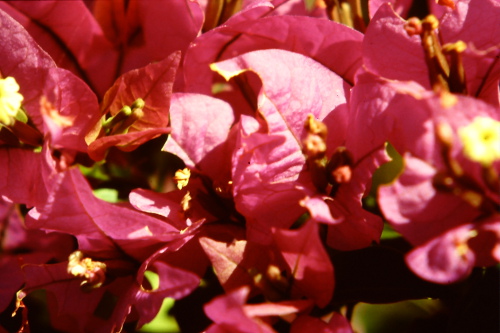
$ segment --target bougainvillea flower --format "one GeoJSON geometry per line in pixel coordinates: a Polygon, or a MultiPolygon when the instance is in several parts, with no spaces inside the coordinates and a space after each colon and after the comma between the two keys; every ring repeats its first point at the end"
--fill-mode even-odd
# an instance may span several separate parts
{"type": "MultiPolygon", "coordinates": [[[[9,49],[5,48],[0,52],[3,60],[0,71],[3,80],[9,77],[16,82],[19,87],[19,94],[23,96],[22,107],[28,118],[39,132],[50,137],[50,147],[70,149],[85,152],[87,147],[84,140],[84,133],[89,131],[98,114],[97,100],[95,96],[85,84],[71,73],[63,69],[57,68],[52,59],[43,51],[20,25],[5,13],[0,12],[0,18],[2,26],[1,40],[4,45],[10,45],[9,49]]],[[[20,129],[22,135],[28,130],[20,129]]]]}
{"type": "Polygon", "coordinates": [[[499,52],[500,34],[492,30],[491,35],[482,33],[499,27],[498,20],[500,9],[497,1],[473,1],[457,1],[455,9],[447,11],[439,21],[434,17],[429,17],[422,21],[406,21],[399,17],[388,4],[382,5],[373,18],[367,31],[363,43],[363,60],[367,70],[386,78],[404,81],[414,80],[427,89],[434,88],[476,96],[494,105],[498,105],[498,83],[500,75],[500,69],[497,58],[499,52]]]}
{"type": "Polygon", "coordinates": [[[91,158],[98,161],[103,159],[108,148],[116,146],[125,151],[131,151],[135,149],[141,144],[164,133],[168,133],[170,97],[172,92],[176,72],[180,59],[180,53],[176,52],[159,62],[150,64],[142,68],[129,71],[121,76],[106,93],[101,104],[102,117],[85,139],[89,144],[88,152],[91,158]]]}
{"type": "Polygon", "coordinates": [[[67,168],[80,155],[86,153],[85,132],[89,131],[99,116],[97,99],[90,89],[79,79],[67,70],[57,68],[52,59],[39,47],[22,26],[0,10],[0,23],[2,27],[0,38],[3,44],[11,47],[0,50],[3,61],[0,66],[1,80],[8,78],[15,81],[19,88],[18,94],[22,95],[22,103],[14,116],[8,116],[9,121],[2,124],[0,140],[2,160],[7,162],[1,164],[2,171],[1,190],[2,196],[16,203],[23,203],[30,207],[39,202],[44,202],[52,184],[51,176],[58,170],[67,168]],[[43,146],[41,154],[32,151],[43,146]]]}
{"type": "Polygon", "coordinates": [[[118,76],[136,68],[142,67],[154,61],[159,61],[176,51],[184,51],[192,40],[197,36],[201,28],[203,17],[200,7],[196,1],[175,0],[173,1],[157,1],[153,3],[140,1],[73,1],[69,2],[51,1],[38,1],[30,4],[19,2],[0,3],[0,7],[22,24],[35,39],[53,58],[59,66],[69,69],[86,81],[101,98],[109,87],[118,76]],[[164,24],[166,19],[170,24],[164,24]]]}
{"type": "Polygon", "coordinates": [[[156,250],[160,247],[161,243],[181,238],[180,230],[160,220],[146,216],[130,208],[118,206],[101,200],[94,196],[88,183],[77,169],[73,169],[58,175],[58,184],[49,195],[49,199],[45,205],[33,208],[28,214],[26,223],[29,228],[41,228],[48,231],[58,231],[74,235],[78,239],[80,251],[104,253],[111,252],[125,253],[138,260],[143,260],[148,256],[152,249],[156,250]],[[134,222],[138,219],[142,221],[140,227],[134,222]],[[65,202],[65,204],[53,205],[53,202],[65,202]],[[69,219],[75,222],[70,224],[63,222],[69,219]],[[68,211],[65,207],[74,207],[68,211]]]}
{"type": "MultiPolygon", "coordinates": [[[[166,222],[140,213],[130,208],[111,204],[100,200],[95,197],[86,181],[77,169],[71,169],[59,175],[58,185],[51,193],[47,205],[31,209],[25,222],[28,227],[74,235],[78,241],[78,255],[67,262],[52,265],[36,266],[27,266],[23,268],[28,278],[22,297],[27,293],[44,285],[52,293],[55,310],[53,317],[68,316],[74,320],[78,318],[82,331],[95,326],[93,314],[102,299],[118,297],[117,305],[109,311],[114,314],[109,320],[105,320],[99,330],[104,332],[114,327],[118,329],[124,322],[133,305],[139,316],[141,325],[153,319],[165,297],[181,298],[198,286],[200,277],[185,269],[173,266],[165,261],[169,253],[177,251],[193,237],[193,233],[200,224],[195,224],[181,231],[166,222]],[[160,282],[158,289],[149,291],[143,274],[147,269],[159,274],[160,282]],[[64,307],[66,301],[84,306],[89,315],[82,318],[78,306],[64,307]],[[81,298],[81,302],[72,302],[71,297],[81,298]],[[70,212],[64,207],[74,207],[70,212]],[[70,288],[71,292],[65,293],[66,288],[70,288]],[[54,207],[53,203],[58,201],[59,205],[54,207]]],[[[65,320],[58,320],[61,327],[71,324],[65,320]]]]}
{"type": "Polygon", "coordinates": [[[226,292],[246,286],[250,289],[250,295],[264,294],[266,298],[276,300],[282,298],[279,288],[274,288],[274,284],[279,285],[281,276],[272,276],[273,272],[281,272],[285,267],[276,250],[271,247],[268,247],[245,240],[245,229],[232,225],[214,225],[206,228],[199,239],[199,241],[204,251],[210,260],[219,281],[226,292]]]}
{"type": "Polygon", "coordinates": [[[172,130],[169,137],[162,150],[175,154],[183,160],[186,165],[194,171],[209,176],[215,184],[220,186],[230,180],[230,149],[228,141],[229,132],[235,120],[235,113],[229,104],[221,100],[208,96],[199,94],[177,93],[172,95],[170,115],[172,130]]]}
{"type": "MultiPolygon", "coordinates": [[[[260,121],[250,116],[241,116],[239,124],[239,135],[233,155],[233,167],[232,171],[233,193],[238,211],[244,215],[247,220],[247,239],[264,243],[270,240],[268,231],[271,227],[288,228],[307,210],[300,201],[316,195],[325,196],[326,181],[315,177],[325,171],[317,170],[311,165],[306,163],[302,142],[309,133],[304,125],[309,115],[325,123],[328,130],[325,152],[327,156],[332,156],[338,147],[344,144],[348,115],[345,103],[349,85],[337,75],[313,60],[302,55],[282,50],[264,50],[246,53],[238,57],[214,64],[213,68],[228,79],[244,71],[250,70],[258,74],[263,84],[258,100],[259,114],[266,121],[260,121]],[[331,94],[331,87],[335,87],[336,93],[331,94]]],[[[365,216],[360,219],[355,218],[346,224],[355,223],[358,229],[368,231],[357,233],[353,238],[359,240],[354,244],[344,243],[336,244],[343,248],[355,248],[367,246],[380,235],[380,220],[373,216],[365,216]]],[[[337,224],[344,219],[358,214],[350,212],[354,207],[347,204],[348,209],[339,209],[334,207],[329,220],[329,224],[337,224]]],[[[354,197],[344,200],[357,202],[358,209],[362,210],[360,203],[361,193],[357,193],[354,197]]],[[[353,188],[360,189],[355,184],[359,180],[352,180],[353,188]]]]}
{"type": "Polygon", "coordinates": [[[244,230],[231,226],[215,225],[207,228],[200,239],[201,246],[211,261],[218,278],[224,288],[228,292],[244,286],[248,287],[252,296],[261,294],[269,301],[297,300],[306,298],[321,307],[326,306],[333,295],[334,283],[333,267],[319,238],[318,225],[312,221],[298,230],[287,230],[277,229],[273,230],[273,244],[265,245],[246,240],[244,230]]]}
{"type": "Polygon", "coordinates": [[[500,222],[498,214],[495,215],[485,220],[477,220],[472,223],[466,224],[452,229],[422,245],[414,249],[407,255],[406,260],[410,268],[421,277],[430,281],[446,284],[461,280],[467,277],[471,272],[474,267],[481,267],[492,266],[499,262],[498,249],[500,242],[500,222]]]}
{"type": "Polygon", "coordinates": [[[334,333],[351,333],[352,330],[346,318],[338,313],[333,312],[328,320],[321,319],[307,315],[311,308],[311,304],[305,300],[274,302],[255,304],[245,304],[249,294],[249,289],[244,287],[235,290],[225,295],[214,299],[204,307],[206,314],[215,322],[205,332],[240,332],[244,333],[257,332],[277,332],[273,329],[273,325],[282,320],[289,322],[290,326],[290,332],[299,333],[311,332],[334,333]]]}
{"type": "Polygon", "coordinates": [[[83,1],[62,2],[54,1],[37,1],[29,5],[21,1],[0,3],[0,8],[21,24],[42,48],[52,57],[59,67],[65,68],[86,79],[87,83],[97,91],[103,92],[112,82],[115,69],[111,66],[103,66],[102,59],[106,59],[106,62],[118,62],[118,54],[114,51],[113,46],[105,37],[99,25],[92,16],[83,1]]]}
{"type": "Polygon", "coordinates": [[[376,142],[389,141],[402,154],[405,167],[401,175],[392,184],[379,188],[379,205],[390,224],[417,248],[407,256],[408,264],[416,273],[429,280],[442,283],[450,283],[467,276],[473,266],[491,265],[495,242],[478,242],[496,231],[484,231],[482,225],[494,217],[500,202],[498,172],[500,165],[495,148],[500,142],[500,125],[498,108],[473,98],[445,93],[438,95],[424,89],[417,84],[391,81],[366,73],[359,76],[351,98],[358,117],[366,117],[368,123],[359,123],[353,129],[353,137],[360,137],[358,144],[362,144],[363,137],[376,142]],[[371,131],[367,126],[378,128],[378,131],[371,131]]]}
{"type": "Polygon", "coordinates": [[[209,303],[205,305],[204,309],[209,318],[213,320],[214,324],[207,329],[206,333],[231,332],[239,332],[243,333],[258,332],[264,332],[271,333],[276,332],[271,328],[272,323],[269,319],[273,317],[291,315],[306,310],[312,305],[307,300],[289,301],[283,302],[246,305],[246,301],[249,294],[249,288],[242,287],[231,292],[223,296],[216,298],[209,303]]]}
{"type": "Polygon", "coordinates": [[[0,272],[2,283],[0,290],[0,311],[1,313],[14,298],[16,293],[22,286],[25,280],[21,267],[26,264],[43,264],[51,260],[64,260],[70,254],[73,249],[74,243],[71,236],[56,233],[48,234],[39,230],[28,230],[24,227],[21,214],[14,204],[0,199],[0,228],[2,236],[0,241],[2,254],[0,256],[0,272]],[[24,253],[19,254],[20,250],[24,253]]]}
{"type": "Polygon", "coordinates": [[[139,316],[139,326],[152,320],[157,313],[165,297],[182,298],[199,285],[199,277],[182,269],[176,268],[160,260],[153,261],[154,255],[138,269],[134,267],[138,274],[125,273],[131,267],[113,267],[113,262],[108,261],[105,265],[107,266],[106,274],[114,270],[120,274],[112,278],[107,275],[107,281],[101,286],[84,291],[81,279],[73,276],[68,272],[68,263],[45,265],[24,265],[23,270],[26,277],[26,284],[19,296],[20,300],[33,290],[43,288],[47,290],[52,326],[63,331],[74,331],[75,327],[82,333],[91,330],[97,332],[119,332],[131,311],[139,316]],[[160,280],[158,289],[151,289],[144,276],[146,269],[156,272],[160,280]]]}
{"type": "Polygon", "coordinates": [[[312,300],[320,307],[325,307],[329,302],[333,296],[334,284],[334,272],[333,267],[325,250],[320,240],[318,230],[318,224],[314,221],[310,221],[298,230],[285,230],[277,229],[273,231],[273,239],[288,266],[288,272],[289,276],[293,276],[292,280],[291,295],[292,299],[304,296],[312,300]]]}
{"type": "Polygon", "coordinates": [[[354,82],[354,75],[361,64],[361,48],[362,34],[354,30],[335,22],[307,17],[281,16],[274,16],[251,20],[243,20],[239,22],[229,21],[225,25],[208,32],[197,38],[187,51],[184,63],[184,77],[187,91],[207,94],[211,94],[214,74],[208,66],[212,63],[235,57],[246,52],[262,49],[282,49],[303,54],[317,61],[332,70],[350,83],[354,82]],[[343,52],[331,52],[337,47],[343,49],[343,52]]]}

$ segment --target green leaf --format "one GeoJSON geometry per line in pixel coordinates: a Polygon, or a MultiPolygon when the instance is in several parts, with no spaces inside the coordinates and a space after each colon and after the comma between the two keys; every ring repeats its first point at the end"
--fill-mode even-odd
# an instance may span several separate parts
{"type": "Polygon", "coordinates": [[[402,157],[389,142],[386,145],[386,153],[390,156],[392,160],[382,165],[374,172],[373,176],[371,192],[370,194],[376,197],[376,193],[379,186],[383,184],[387,184],[393,182],[400,174],[404,170],[404,165],[402,157]]]}
{"type": "Polygon", "coordinates": [[[316,0],[304,0],[305,5],[306,9],[306,10],[310,12],[311,11],[315,8],[315,4],[316,0]]]}
{"type": "Polygon", "coordinates": [[[104,171],[102,167],[102,163],[96,163],[90,167],[86,167],[82,165],[79,165],[79,168],[83,175],[87,178],[93,178],[98,180],[105,181],[109,180],[110,178],[104,171]]]}
{"type": "Polygon", "coordinates": [[[425,325],[425,321],[431,321],[444,307],[442,302],[438,300],[428,299],[422,299],[418,300],[410,300],[396,303],[386,304],[375,304],[359,303],[355,306],[351,323],[354,331],[359,332],[379,333],[414,332],[421,332],[425,325]]]}
{"type": "Polygon", "coordinates": [[[101,189],[97,189],[93,190],[94,195],[98,198],[105,201],[112,203],[117,203],[119,200],[119,195],[118,190],[109,188],[99,188],[101,189]]]}
{"type": "Polygon", "coordinates": [[[150,332],[175,333],[180,332],[180,329],[175,318],[169,314],[170,309],[171,309],[176,301],[172,298],[165,298],[159,311],[157,316],[149,323],[146,324],[139,329],[139,332],[150,332]]]}
{"type": "Polygon", "coordinates": [[[400,234],[392,228],[389,224],[385,223],[381,237],[381,239],[385,239],[383,240],[389,239],[393,239],[397,238],[402,237],[401,234],[400,234]]]}
{"type": "MultiPolygon", "coordinates": [[[[156,332],[169,333],[175,333],[180,332],[180,329],[175,318],[168,313],[174,305],[175,301],[173,298],[165,298],[159,311],[157,315],[151,322],[146,324],[139,329],[139,332],[145,332],[152,333],[156,332]]],[[[159,279],[158,274],[151,271],[145,271],[144,275],[147,279],[151,285],[153,291],[159,287],[159,279]]]]}

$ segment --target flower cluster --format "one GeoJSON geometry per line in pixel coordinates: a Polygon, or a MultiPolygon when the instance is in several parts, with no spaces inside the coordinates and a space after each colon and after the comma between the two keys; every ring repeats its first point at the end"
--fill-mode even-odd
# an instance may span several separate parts
{"type": "Polygon", "coordinates": [[[0,267],[0,332],[147,332],[152,329],[191,332],[312,332],[419,331],[431,323],[440,331],[463,329],[464,314],[480,296],[485,315],[471,314],[477,325],[497,325],[494,296],[500,272],[500,1],[496,0],[442,0],[435,2],[364,0],[132,0],[100,1],[0,1],[0,267]],[[388,328],[410,303],[426,310],[405,313],[406,328],[388,328]],[[384,319],[375,324],[370,311],[384,319]]]}

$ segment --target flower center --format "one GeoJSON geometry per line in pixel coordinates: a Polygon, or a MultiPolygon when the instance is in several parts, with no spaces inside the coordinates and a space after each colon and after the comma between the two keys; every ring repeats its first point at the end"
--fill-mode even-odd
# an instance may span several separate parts
{"type": "Polygon", "coordinates": [[[190,170],[187,168],[183,168],[185,169],[180,169],[176,171],[174,176],[173,179],[175,181],[176,185],[179,190],[187,186],[188,185],[191,174],[190,170]]]}
{"type": "Polygon", "coordinates": [[[466,157],[487,167],[491,166],[493,162],[500,159],[500,122],[488,117],[476,117],[472,123],[467,126],[460,129],[458,133],[463,144],[463,152],[466,157]]]}
{"type": "Polygon", "coordinates": [[[144,115],[143,111],[145,104],[144,99],[139,98],[133,102],[131,106],[126,105],[116,114],[104,120],[103,118],[102,127],[106,135],[126,134],[130,128],[137,120],[141,119],[144,115]]]}
{"type": "Polygon", "coordinates": [[[488,117],[476,117],[470,124],[458,130],[458,135],[463,147],[463,155],[472,161],[480,163],[481,167],[481,176],[483,184],[478,184],[476,180],[471,177],[457,159],[452,156],[452,152],[454,144],[454,136],[451,127],[445,123],[439,124],[436,129],[436,136],[442,147],[442,155],[446,168],[436,173],[433,180],[433,184],[436,189],[456,195],[472,206],[481,210],[488,214],[496,211],[498,206],[498,202],[490,197],[484,194],[484,185],[493,192],[498,193],[500,190],[500,179],[496,170],[494,167],[493,162],[500,159],[500,122],[488,117]]]}
{"type": "Polygon", "coordinates": [[[302,149],[306,158],[306,162],[312,178],[312,182],[320,192],[326,193],[329,187],[330,196],[334,197],[338,189],[341,184],[350,182],[352,174],[352,170],[354,163],[352,155],[345,147],[337,147],[329,160],[326,156],[327,146],[327,126],[323,123],[315,119],[313,115],[308,115],[304,125],[306,133],[302,143],[302,149]]]}
{"type": "Polygon", "coordinates": [[[8,126],[12,124],[17,113],[21,106],[23,100],[23,96],[18,92],[20,88],[16,81],[13,77],[7,77],[4,79],[0,79],[0,123],[8,126]]]}
{"type": "Polygon", "coordinates": [[[104,283],[105,277],[106,268],[106,264],[98,261],[94,261],[90,258],[84,258],[82,251],[75,251],[70,255],[68,259],[68,263],[67,272],[72,275],[83,279],[81,286],[85,290],[89,290],[100,287],[104,283]]]}

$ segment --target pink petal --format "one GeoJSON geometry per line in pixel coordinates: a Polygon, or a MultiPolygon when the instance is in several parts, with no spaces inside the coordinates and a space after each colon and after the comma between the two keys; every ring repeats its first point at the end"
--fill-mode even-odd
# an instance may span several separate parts
{"type": "Polygon", "coordinates": [[[143,259],[148,257],[152,251],[158,249],[163,242],[180,238],[179,230],[164,222],[133,210],[99,200],[93,194],[86,180],[77,169],[72,169],[67,172],[59,175],[57,179],[58,187],[50,193],[46,204],[31,210],[26,219],[26,223],[29,228],[38,228],[49,231],[57,231],[74,235],[78,239],[81,250],[91,253],[101,251],[99,256],[115,256],[117,250],[123,251],[135,258],[143,259]],[[142,221],[139,226],[136,221],[142,221]]]}
{"type": "Polygon", "coordinates": [[[498,2],[494,0],[468,0],[466,1],[457,1],[456,5],[456,9],[445,14],[441,20],[440,33],[444,41],[449,43],[461,40],[469,45],[464,57],[463,62],[466,75],[468,92],[471,95],[479,96],[498,105],[498,87],[500,76],[500,68],[498,62],[500,39],[500,23],[498,18],[500,15],[500,6],[498,2]],[[491,51],[485,54],[473,52],[476,50],[491,51]],[[488,86],[493,86],[492,91],[488,91],[488,86]]]}
{"type": "Polygon", "coordinates": [[[475,264],[475,256],[473,251],[471,251],[467,244],[473,226],[469,224],[459,227],[447,232],[442,236],[435,238],[421,246],[411,251],[406,257],[406,261],[409,267],[418,275],[422,278],[433,282],[445,284],[456,282],[468,276],[475,264]]]}
{"type": "Polygon", "coordinates": [[[321,120],[336,107],[345,103],[349,88],[341,77],[315,61],[300,54],[281,50],[261,50],[247,53],[237,57],[215,64],[211,67],[228,80],[244,71],[249,70],[256,73],[262,81],[263,90],[259,98],[259,108],[266,118],[271,132],[287,127],[298,138],[303,138],[304,124],[308,114],[314,115],[317,119],[321,120]],[[271,101],[275,109],[266,113],[265,103],[263,95],[271,101]],[[286,124],[279,125],[285,118],[286,124]]]}
{"type": "Polygon", "coordinates": [[[204,306],[205,312],[210,319],[214,321],[215,325],[213,325],[206,331],[211,333],[216,332],[227,332],[250,333],[256,332],[269,333],[275,332],[270,327],[262,322],[257,322],[248,317],[245,313],[243,308],[249,293],[249,288],[243,287],[227,294],[216,298],[204,306]]]}
{"type": "Polygon", "coordinates": [[[111,43],[107,40],[100,26],[82,1],[45,1],[30,3],[18,1],[8,3],[24,14],[30,19],[21,22],[38,43],[49,53],[59,66],[71,69],[77,74],[87,77],[94,88],[100,95],[111,85],[116,70],[115,66],[118,60],[118,54],[111,43]],[[38,29],[41,24],[46,30],[38,29]],[[60,46],[64,43],[64,48],[60,46]]]}
{"type": "Polygon", "coordinates": [[[13,76],[20,86],[20,92],[24,97],[23,105],[34,124],[43,133],[52,129],[53,138],[53,145],[57,148],[68,148],[86,152],[86,144],[83,137],[98,119],[98,106],[96,97],[85,83],[69,72],[55,67],[55,64],[48,54],[40,48],[24,28],[6,14],[0,11],[0,25],[1,29],[0,42],[4,45],[9,45],[9,48],[2,48],[0,55],[3,60],[0,69],[2,77],[13,76]],[[55,109],[55,126],[49,127],[42,114],[40,105],[42,96],[45,96],[55,109]],[[71,123],[64,126],[57,122],[58,117],[65,118],[71,123]]]}
{"type": "Polygon", "coordinates": [[[368,2],[370,17],[373,18],[377,11],[382,5],[386,3],[390,3],[392,7],[397,14],[402,17],[407,17],[407,15],[413,2],[413,0],[369,0],[368,2]]]}
{"type": "Polygon", "coordinates": [[[152,61],[158,61],[170,54],[179,50],[184,52],[190,44],[200,32],[203,20],[203,13],[199,5],[196,1],[184,0],[163,0],[154,2],[144,1],[137,1],[137,14],[141,23],[145,44],[152,61]]]}
{"type": "MultiPolygon", "coordinates": [[[[245,232],[243,229],[226,227],[224,228],[216,228],[215,226],[205,231],[206,236],[200,237],[199,241],[204,251],[209,258],[219,281],[224,289],[228,292],[235,289],[246,285],[251,286],[255,283],[250,273],[252,270],[262,273],[266,271],[272,260],[271,257],[275,254],[268,248],[245,240],[245,232]]],[[[257,291],[252,288],[251,292],[257,291]]]]}
{"type": "Polygon", "coordinates": [[[131,298],[136,292],[138,287],[130,277],[117,278],[105,287],[98,288],[86,293],[81,290],[80,286],[81,280],[68,276],[66,263],[47,265],[23,265],[23,271],[26,277],[26,285],[23,290],[23,294],[42,288],[47,291],[47,299],[52,327],[63,331],[86,332],[90,331],[102,333],[121,330],[123,324],[131,308],[131,298]],[[96,309],[100,302],[113,302],[117,305],[105,309],[101,308],[96,316],[96,309]],[[106,314],[102,315],[104,310],[106,314]]]}
{"type": "Polygon", "coordinates": [[[283,16],[275,16],[252,21],[247,20],[233,24],[228,24],[208,32],[197,38],[187,51],[184,64],[186,87],[187,91],[209,94],[211,89],[213,73],[208,70],[208,65],[214,62],[224,60],[253,50],[276,49],[288,50],[308,56],[314,59],[330,69],[349,82],[354,82],[354,75],[361,63],[361,43],[362,35],[358,32],[335,22],[305,17],[283,16]],[[340,46],[345,52],[331,52],[340,46]]]}
{"type": "Polygon", "coordinates": [[[273,234],[274,241],[275,241],[289,267],[289,271],[294,277],[293,282],[292,293],[298,296],[306,296],[312,299],[319,307],[323,307],[327,305],[333,295],[334,283],[334,271],[328,256],[319,238],[318,229],[318,224],[311,221],[298,230],[284,230],[276,229],[273,234]]]}
{"type": "Polygon", "coordinates": [[[230,152],[226,151],[225,143],[234,121],[234,114],[232,108],[224,101],[200,94],[184,94],[176,93],[172,98],[170,112],[172,131],[162,150],[174,153],[182,159],[188,167],[197,168],[208,175],[214,180],[228,180],[230,169],[230,152]]]}
{"type": "Polygon", "coordinates": [[[41,166],[44,162],[42,154],[35,154],[27,150],[21,149],[12,149],[2,148],[0,151],[0,159],[2,162],[0,165],[0,192],[3,198],[6,198],[16,203],[25,203],[29,208],[40,202],[45,202],[48,191],[39,172],[32,172],[34,167],[43,170],[41,166]]]}
{"type": "Polygon", "coordinates": [[[130,106],[139,98],[144,101],[143,116],[131,125],[127,134],[112,135],[96,138],[101,128],[101,123],[97,123],[92,132],[87,137],[87,141],[91,143],[89,147],[89,155],[96,160],[101,160],[104,156],[105,150],[113,146],[117,146],[126,151],[132,151],[141,144],[169,130],[166,127],[169,121],[169,115],[170,99],[176,72],[180,59],[180,53],[176,52],[159,62],[150,64],[142,68],[129,71],[117,79],[112,87],[107,91],[101,104],[101,108],[104,114],[116,115],[124,106],[130,106]]]}
{"type": "Polygon", "coordinates": [[[424,53],[421,43],[420,36],[409,36],[404,29],[405,21],[395,13],[389,4],[383,4],[379,9],[376,14],[372,19],[367,29],[363,43],[363,59],[367,70],[383,77],[403,81],[415,81],[427,89],[430,89],[430,85],[427,71],[427,67],[424,58],[424,53]]]}
{"type": "Polygon", "coordinates": [[[185,270],[171,266],[168,263],[157,260],[152,262],[146,260],[139,271],[137,277],[137,281],[141,286],[145,270],[153,270],[159,275],[159,285],[157,289],[153,290],[146,290],[141,287],[137,292],[134,303],[135,307],[139,314],[140,318],[138,325],[139,327],[153,320],[159,311],[165,297],[171,297],[175,299],[179,299],[187,295],[195,289],[200,284],[200,278],[194,274],[185,270]]]}
{"type": "Polygon", "coordinates": [[[392,184],[380,188],[378,201],[382,211],[394,228],[413,244],[420,244],[442,233],[452,227],[472,220],[478,215],[478,211],[454,195],[437,191],[433,185],[432,179],[437,171],[425,162],[405,154],[405,170],[398,180],[392,184]]]}

